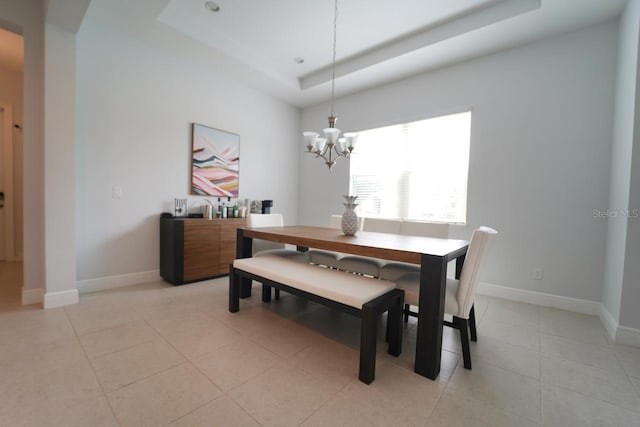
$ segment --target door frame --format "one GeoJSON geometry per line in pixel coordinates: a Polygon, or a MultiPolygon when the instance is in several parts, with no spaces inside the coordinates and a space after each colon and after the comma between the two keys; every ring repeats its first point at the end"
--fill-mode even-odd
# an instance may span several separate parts
{"type": "Polygon", "coordinates": [[[14,209],[14,186],[13,141],[13,104],[0,101],[0,108],[3,112],[3,124],[2,128],[3,132],[2,144],[3,160],[4,204],[4,223],[5,245],[5,261],[16,261],[15,250],[14,209]]]}

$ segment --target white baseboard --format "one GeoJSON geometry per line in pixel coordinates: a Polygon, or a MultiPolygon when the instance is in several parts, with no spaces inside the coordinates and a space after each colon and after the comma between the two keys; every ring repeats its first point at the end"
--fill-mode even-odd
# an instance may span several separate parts
{"type": "Polygon", "coordinates": [[[22,305],[29,305],[34,304],[43,303],[44,299],[44,293],[45,295],[44,289],[40,288],[32,289],[24,289],[24,286],[22,289],[22,305]]]}
{"type": "Polygon", "coordinates": [[[488,283],[479,283],[477,291],[478,294],[496,297],[515,301],[528,303],[591,315],[600,315],[600,302],[579,299],[544,293],[502,286],[488,283]]]}
{"type": "Polygon", "coordinates": [[[640,330],[620,325],[604,306],[599,302],[590,301],[555,295],[525,290],[486,283],[479,283],[477,294],[491,296],[515,301],[528,303],[586,314],[599,316],[601,322],[613,342],[620,344],[640,347],[640,330]]]}
{"type": "Polygon", "coordinates": [[[77,304],[79,301],[79,295],[77,289],[70,290],[55,292],[49,292],[45,293],[44,298],[44,308],[47,309],[59,307],[68,305],[77,304]]]}
{"type": "Polygon", "coordinates": [[[142,283],[162,280],[158,269],[150,271],[103,277],[77,281],[77,287],[80,293],[86,293],[111,289],[142,283]]]}
{"type": "Polygon", "coordinates": [[[622,326],[618,326],[617,330],[615,342],[618,344],[640,347],[640,329],[638,329],[622,326]]]}
{"type": "Polygon", "coordinates": [[[599,313],[599,317],[604,327],[612,341],[616,342],[618,328],[619,326],[618,322],[613,316],[606,308],[603,303],[601,304],[599,313]]]}
{"type": "Polygon", "coordinates": [[[640,347],[640,329],[637,329],[619,325],[619,323],[603,305],[601,305],[600,316],[601,321],[610,337],[615,343],[620,344],[640,347]]]}

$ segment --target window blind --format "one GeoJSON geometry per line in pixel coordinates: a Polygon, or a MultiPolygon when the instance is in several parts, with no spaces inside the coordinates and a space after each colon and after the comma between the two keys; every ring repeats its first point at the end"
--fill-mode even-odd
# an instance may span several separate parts
{"type": "Polygon", "coordinates": [[[358,196],[358,215],[370,217],[398,218],[463,224],[466,220],[468,167],[469,161],[471,111],[368,130],[359,132],[358,142],[350,163],[350,194],[358,196]]]}

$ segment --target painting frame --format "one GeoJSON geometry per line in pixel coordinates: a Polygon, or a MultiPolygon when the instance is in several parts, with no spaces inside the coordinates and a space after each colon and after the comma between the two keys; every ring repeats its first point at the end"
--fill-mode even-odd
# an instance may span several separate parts
{"type": "Polygon", "coordinates": [[[190,194],[197,196],[239,198],[240,158],[240,135],[194,122],[191,127],[191,173],[190,194]]]}

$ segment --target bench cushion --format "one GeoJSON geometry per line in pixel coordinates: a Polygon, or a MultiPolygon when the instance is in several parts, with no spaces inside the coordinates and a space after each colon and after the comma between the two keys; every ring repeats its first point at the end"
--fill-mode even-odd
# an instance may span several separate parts
{"type": "Polygon", "coordinates": [[[239,259],[234,260],[233,264],[234,268],[310,293],[360,309],[366,303],[378,297],[395,288],[395,283],[387,281],[378,280],[313,265],[300,263],[286,258],[266,255],[268,256],[239,259]]]}

